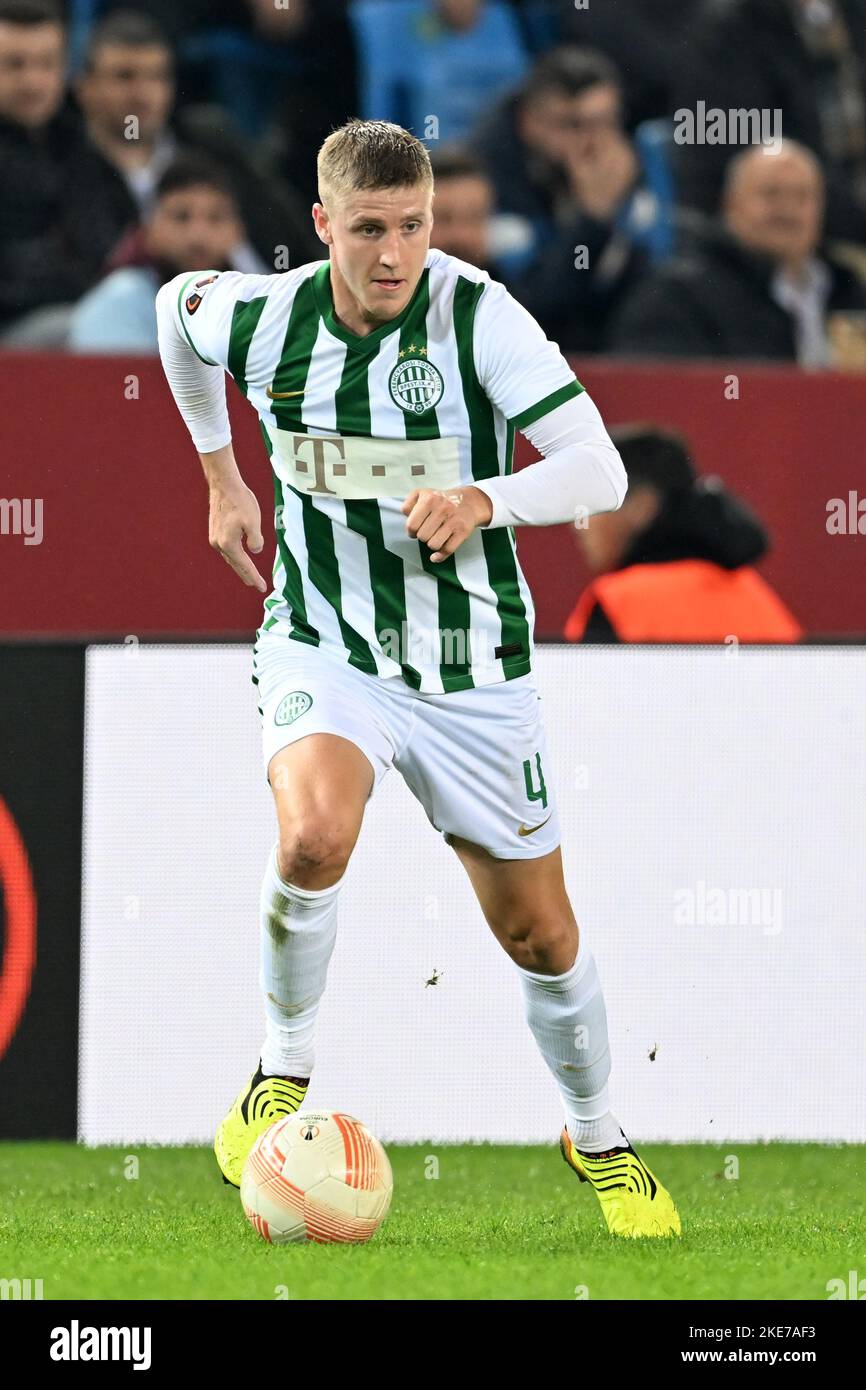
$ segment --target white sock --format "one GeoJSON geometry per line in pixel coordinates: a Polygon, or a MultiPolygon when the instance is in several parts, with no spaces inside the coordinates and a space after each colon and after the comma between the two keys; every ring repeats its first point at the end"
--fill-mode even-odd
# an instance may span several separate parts
{"type": "Polygon", "coordinates": [[[541,975],[519,967],[527,1020],[542,1054],[559,1087],[564,1105],[567,1131],[576,1147],[592,1152],[599,1152],[628,1142],[618,1122],[610,1112],[607,1081],[610,1071],[610,1057],[605,1006],[595,962],[581,931],[577,958],[569,971],[559,976],[541,975]]]}
{"type": "Polygon", "coordinates": [[[338,898],[343,879],[323,890],[309,890],[287,884],[280,878],[275,847],[271,852],[263,880],[260,903],[260,986],[264,995],[267,1034],[261,1053],[262,1074],[308,1078],[313,1069],[315,1023],[336,935],[338,898]]]}

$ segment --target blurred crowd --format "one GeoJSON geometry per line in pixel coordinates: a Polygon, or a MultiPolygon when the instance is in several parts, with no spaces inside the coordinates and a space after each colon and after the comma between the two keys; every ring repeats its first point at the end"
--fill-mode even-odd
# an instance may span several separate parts
{"type": "Polygon", "coordinates": [[[311,223],[317,148],[330,130],[354,115],[392,120],[412,129],[430,149],[436,175],[433,245],[485,268],[508,286],[565,351],[639,356],[786,360],[804,367],[866,369],[866,0],[330,0],[0,0],[0,344],[97,352],[156,350],[155,290],[180,270],[203,267],[272,272],[324,257],[311,223]],[[764,112],[774,140],[744,144],[731,119],[709,130],[705,113],[764,112]]]}

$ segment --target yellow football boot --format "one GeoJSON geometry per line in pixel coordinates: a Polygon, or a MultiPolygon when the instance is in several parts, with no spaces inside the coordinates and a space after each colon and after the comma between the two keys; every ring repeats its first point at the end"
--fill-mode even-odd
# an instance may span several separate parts
{"type": "Polygon", "coordinates": [[[263,1076],[260,1063],[255,1074],[241,1092],[220,1125],[215,1136],[214,1151],[224,1181],[239,1188],[244,1163],[256,1139],[278,1119],[298,1111],[304,1100],[310,1079],[263,1076]]]}
{"type": "Polygon", "coordinates": [[[668,1237],[681,1234],[680,1219],[671,1196],[638,1156],[630,1144],[599,1154],[585,1153],[576,1149],[567,1131],[564,1127],[560,1137],[560,1149],[565,1160],[583,1182],[589,1182],[598,1197],[610,1234],[627,1237],[668,1237]]]}

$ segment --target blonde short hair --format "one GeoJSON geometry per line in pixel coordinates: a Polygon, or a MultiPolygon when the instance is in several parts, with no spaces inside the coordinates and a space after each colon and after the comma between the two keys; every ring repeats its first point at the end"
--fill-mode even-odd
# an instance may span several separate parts
{"type": "Polygon", "coordinates": [[[326,210],[353,193],[365,190],[405,187],[421,184],[432,190],[434,179],[429,155],[425,145],[407,130],[390,122],[354,118],[326,138],[318,154],[317,165],[319,199],[326,210]]]}

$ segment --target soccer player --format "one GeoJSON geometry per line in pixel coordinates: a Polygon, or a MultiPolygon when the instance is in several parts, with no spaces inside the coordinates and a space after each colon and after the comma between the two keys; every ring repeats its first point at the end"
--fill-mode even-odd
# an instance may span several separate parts
{"type": "Polygon", "coordinates": [[[574,918],[563,880],[559,825],[532,667],[533,605],[516,557],[513,526],[556,524],[620,507],[626,488],[625,470],[594,405],[560,353],[526,311],[484,271],[429,247],[434,183],[426,149],[412,134],[389,122],[353,120],[327,137],[319,153],[314,224],[330,258],[273,276],[198,270],[169,281],[157,295],[160,351],[168,382],[197,449],[210,489],[210,542],[246,584],[268,591],[252,557],[263,550],[260,510],[234,459],[225,401],[226,369],[257,411],[275,479],[277,554],[253,657],[267,774],[275,802],[279,837],[267,863],[260,900],[261,968],[267,1032],[258,1067],[218,1129],[214,1150],[225,1181],[237,1185],[254,1139],[276,1119],[301,1107],[312,1071],[315,1022],[335,938],[338,896],[369,797],[393,764],[464,865],[488,924],[520,974],[528,1024],[561,1093],[566,1118],[559,1145],[568,1164],[596,1193],[610,1232],[625,1236],[679,1235],[680,1221],[670,1196],[633,1149],[610,1109],[608,1023],[596,965],[574,918]],[[514,430],[521,430],[543,457],[516,474],[511,472],[514,430]]]}

